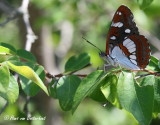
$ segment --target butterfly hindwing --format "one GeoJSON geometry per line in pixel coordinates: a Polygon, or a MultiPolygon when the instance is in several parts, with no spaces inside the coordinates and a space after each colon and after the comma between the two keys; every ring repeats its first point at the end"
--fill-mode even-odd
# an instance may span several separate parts
{"type": "Polygon", "coordinates": [[[121,5],[116,12],[113,18],[108,34],[106,42],[106,53],[107,55],[111,55],[111,53],[115,46],[118,46],[129,60],[131,61],[129,62],[137,66],[141,69],[144,69],[149,62],[150,54],[150,50],[149,45],[146,38],[142,35],[140,35],[137,26],[136,28],[136,24],[133,20],[133,15],[130,9],[127,7],[123,5],[121,5]]]}

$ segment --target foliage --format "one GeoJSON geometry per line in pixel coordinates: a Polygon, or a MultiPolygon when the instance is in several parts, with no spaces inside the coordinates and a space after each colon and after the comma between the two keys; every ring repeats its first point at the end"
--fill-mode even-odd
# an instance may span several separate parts
{"type": "MultiPolygon", "coordinates": [[[[153,3],[153,6],[149,6],[154,0],[135,0],[138,2],[129,1],[101,1],[101,2],[93,0],[94,1],[60,1],[48,0],[41,2],[37,0],[32,0],[31,5],[35,7],[31,12],[36,8],[40,9],[41,16],[35,16],[37,20],[32,22],[34,29],[38,31],[42,27],[47,24],[51,27],[53,31],[52,36],[54,44],[58,45],[61,38],[60,34],[61,24],[63,21],[67,21],[73,25],[74,29],[74,41],[77,40],[73,44],[73,46],[69,52],[69,54],[76,55],[69,58],[65,64],[63,73],[59,75],[50,77],[53,79],[49,83],[45,83],[46,72],[43,66],[37,64],[37,61],[33,54],[23,49],[16,49],[11,45],[4,43],[0,43],[0,73],[1,77],[0,82],[0,97],[1,97],[11,104],[16,102],[20,94],[24,92],[28,96],[35,96],[42,90],[50,97],[59,101],[59,104],[62,110],[67,111],[75,112],[77,108],[83,110],[87,109],[86,104],[83,109],[81,106],[85,101],[82,100],[90,98],[99,103],[110,103],[118,109],[123,109],[134,117],[141,125],[148,125],[152,119],[152,116],[157,117],[160,110],[160,77],[153,74],[144,77],[136,78],[145,73],[142,71],[138,72],[134,72],[123,69],[111,70],[108,72],[101,70],[96,70],[87,74],[78,74],[77,71],[85,68],[94,62],[94,64],[98,62],[96,57],[98,54],[93,50],[85,46],[82,49],[81,44],[82,40],[80,35],[84,35],[90,40],[97,43],[99,47],[104,49],[104,42],[100,43],[101,41],[105,41],[107,30],[109,27],[111,19],[110,15],[116,10],[119,5],[125,4],[131,8],[133,4],[133,12],[136,11],[137,2],[139,7],[145,11],[138,17],[143,24],[147,24],[147,26],[152,28],[151,30],[158,28],[155,24],[160,9],[159,4],[153,3]],[[89,51],[90,55],[85,53],[79,54],[76,54],[84,51],[89,51]],[[145,19],[142,16],[147,15],[145,19]],[[18,74],[18,80],[17,77],[17,72],[18,74]]],[[[0,39],[13,45],[15,41],[18,41],[17,34],[18,36],[17,26],[11,29],[9,27],[6,32],[4,28],[0,33],[0,39]]],[[[147,69],[154,72],[160,72],[160,61],[156,58],[152,56],[147,69]]],[[[4,107],[0,106],[0,110],[4,107]]],[[[30,17],[32,20],[32,15],[30,17]]]]}
{"type": "MultiPolygon", "coordinates": [[[[20,82],[22,86],[23,91],[28,95],[33,96],[39,92],[39,88],[45,91],[47,95],[49,89],[49,96],[58,99],[61,107],[65,111],[70,111],[74,112],[83,99],[87,98],[91,98],[97,101],[96,98],[104,98],[99,102],[104,102],[108,101],[120,109],[124,109],[132,114],[139,123],[143,125],[148,125],[152,119],[152,115],[159,113],[160,98],[159,89],[159,77],[153,75],[135,79],[136,73],[122,69],[119,71],[112,70],[108,72],[104,72],[103,70],[97,70],[87,75],[83,78],[78,78],[82,76],[78,75],[71,75],[78,70],[85,68],[87,64],[90,64],[90,56],[85,53],[75,56],[70,57],[66,63],[64,75],[59,76],[59,78],[53,77],[53,82],[49,83],[48,90],[42,81],[45,76],[43,67],[38,65],[30,52],[20,50],[16,50],[12,51],[9,46],[8,48],[1,45],[0,56],[6,57],[1,62],[0,72],[1,76],[4,76],[0,80],[0,96],[9,102],[14,103],[18,97],[19,89],[18,84],[14,77],[14,73],[9,70],[11,70],[19,74],[20,82]],[[17,54],[21,51],[21,54],[17,54]],[[92,98],[93,96],[94,93],[94,98],[92,98]],[[29,54],[29,56],[25,55],[29,54]]],[[[149,64],[147,68],[155,72],[160,71],[159,64],[159,60],[154,57],[152,57],[149,64]]],[[[140,70],[137,74],[142,73],[140,70]]]]}

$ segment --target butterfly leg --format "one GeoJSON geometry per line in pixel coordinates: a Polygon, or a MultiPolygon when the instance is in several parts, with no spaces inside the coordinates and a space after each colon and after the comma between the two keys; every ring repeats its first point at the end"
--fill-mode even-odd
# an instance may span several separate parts
{"type": "Polygon", "coordinates": [[[117,65],[120,69],[120,70],[124,76],[124,73],[122,69],[123,69],[121,65],[120,64],[116,58],[117,64],[117,65]]]}
{"type": "Polygon", "coordinates": [[[104,64],[104,71],[108,71],[114,67],[110,64],[104,64]]]}

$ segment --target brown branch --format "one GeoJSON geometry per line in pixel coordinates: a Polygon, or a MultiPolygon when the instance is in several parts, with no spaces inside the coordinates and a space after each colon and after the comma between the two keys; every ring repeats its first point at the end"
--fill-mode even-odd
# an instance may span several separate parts
{"type": "MultiPolygon", "coordinates": [[[[45,70],[46,77],[50,79],[64,76],[65,75],[69,75],[73,74],[78,71],[90,66],[91,66],[91,63],[88,64],[81,69],[73,71],[74,72],[70,72],[66,74],[61,73],[56,75],[53,75],[49,73],[49,72],[45,70]]],[[[74,74],[80,77],[86,77],[88,75],[86,74],[74,74]]]]}
{"type": "MultiPolygon", "coordinates": [[[[45,70],[46,76],[46,77],[50,79],[55,78],[59,77],[57,78],[59,78],[65,75],[61,73],[56,75],[53,75],[46,71],[45,70]]],[[[73,74],[78,76],[81,77],[86,77],[88,75],[86,74],[73,74]]],[[[71,75],[70,73],[69,75],[71,75]]]]}

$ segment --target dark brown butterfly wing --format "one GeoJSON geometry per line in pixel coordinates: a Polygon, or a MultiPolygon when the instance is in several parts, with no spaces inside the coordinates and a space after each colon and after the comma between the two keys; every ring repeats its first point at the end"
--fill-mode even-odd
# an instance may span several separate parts
{"type": "Polygon", "coordinates": [[[135,23],[133,19],[133,15],[130,9],[127,7],[123,5],[121,5],[117,10],[113,18],[112,23],[109,30],[106,42],[106,54],[109,55],[110,55],[110,51],[108,50],[112,50],[115,46],[119,46],[131,62],[132,63],[143,69],[148,65],[150,56],[150,52],[149,45],[146,38],[144,36],[140,35],[139,34],[138,28],[137,28],[135,23]]]}

